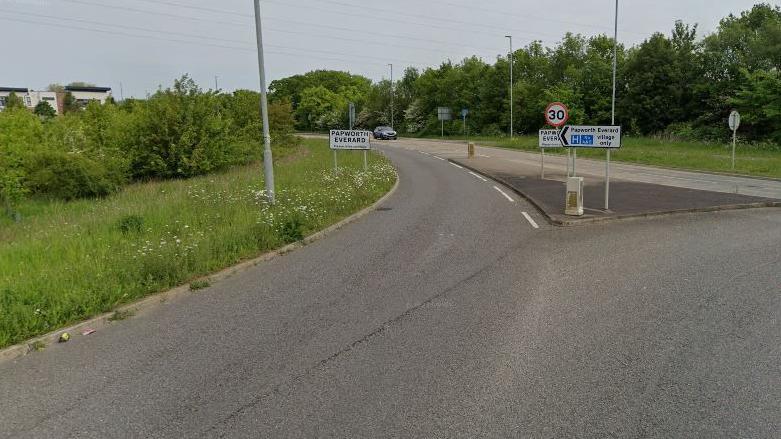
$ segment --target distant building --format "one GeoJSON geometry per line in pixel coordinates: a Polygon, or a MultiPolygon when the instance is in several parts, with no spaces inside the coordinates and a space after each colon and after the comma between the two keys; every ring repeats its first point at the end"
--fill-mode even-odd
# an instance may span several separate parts
{"type": "Polygon", "coordinates": [[[80,106],[85,107],[90,101],[97,101],[101,104],[104,104],[112,95],[112,89],[108,87],[91,87],[69,86],[65,86],[65,93],[70,92],[80,106]]]}
{"type": "Polygon", "coordinates": [[[18,97],[22,99],[27,107],[30,108],[31,104],[31,98],[26,98],[29,90],[27,88],[11,87],[0,87],[0,111],[3,111],[5,109],[9,96],[13,93],[18,97]]]}
{"type": "Polygon", "coordinates": [[[42,101],[47,103],[55,110],[58,115],[63,113],[63,104],[66,93],[71,93],[79,106],[86,107],[90,102],[95,101],[104,104],[113,95],[110,87],[88,87],[66,86],[64,92],[42,91],[38,91],[26,88],[14,87],[0,87],[0,112],[5,109],[8,98],[11,93],[15,93],[24,103],[27,108],[32,110],[42,101]]]}

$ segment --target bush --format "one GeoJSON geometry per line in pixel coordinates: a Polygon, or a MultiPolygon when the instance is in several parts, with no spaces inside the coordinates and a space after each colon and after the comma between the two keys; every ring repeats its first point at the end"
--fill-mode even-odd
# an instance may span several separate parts
{"type": "Polygon", "coordinates": [[[142,217],[137,215],[126,215],[119,220],[118,225],[118,229],[124,234],[137,233],[141,233],[144,222],[142,217]]]}
{"type": "Polygon", "coordinates": [[[147,101],[137,103],[133,109],[133,118],[128,147],[133,178],[181,178],[205,174],[235,164],[244,163],[250,160],[247,149],[234,142],[231,120],[225,115],[217,94],[211,92],[203,93],[190,77],[186,76],[175,82],[174,88],[158,92],[147,101]]]}
{"type": "Polygon", "coordinates": [[[122,178],[109,170],[103,164],[79,154],[48,150],[32,154],[25,165],[26,185],[33,193],[42,194],[66,200],[71,200],[76,198],[105,196],[117,190],[124,182],[122,178]]]}
{"type": "MultiPolygon", "coordinates": [[[[103,105],[94,102],[82,108],[73,102],[71,110],[61,117],[41,117],[24,108],[10,108],[0,113],[0,202],[7,208],[28,193],[70,200],[75,198],[101,196],[112,192],[129,180],[187,178],[258,160],[262,157],[262,125],[259,113],[259,93],[251,91],[238,91],[232,95],[204,92],[187,76],[183,76],[170,88],[159,92],[145,100],[128,100],[119,105],[110,101],[103,105]]],[[[288,101],[279,101],[268,106],[273,147],[297,145],[299,141],[293,134],[292,108],[288,101]]],[[[37,112],[43,114],[43,105],[37,112]]]]}

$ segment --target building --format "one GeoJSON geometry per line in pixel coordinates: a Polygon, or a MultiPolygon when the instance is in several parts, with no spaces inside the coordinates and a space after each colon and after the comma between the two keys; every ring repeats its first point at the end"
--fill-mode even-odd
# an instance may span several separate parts
{"type": "Polygon", "coordinates": [[[29,90],[27,88],[11,87],[0,87],[0,111],[4,110],[9,96],[13,93],[24,101],[25,105],[29,108],[31,103],[31,98],[26,98],[29,90]]]}
{"type": "Polygon", "coordinates": [[[96,101],[103,105],[112,95],[111,88],[107,87],[92,87],[66,86],[63,92],[45,91],[38,91],[26,88],[14,87],[0,87],[0,111],[4,111],[8,98],[11,93],[15,93],[24,103],[26,107],[32,111],[42,101],[47,103],[55,110],[58,115],[63,114],[63,106],[66,94],[70,93],[78,105],[83,108],[90,102],[96,101]]]}
{"type": "Polygon", "coordinates": [[[108,87],[99,87],[65,86],[65,93],[71,92],[76,102],[84,108],[90,101],[97,101],[103,104],[112,96],[112,89],[108,87]]]}

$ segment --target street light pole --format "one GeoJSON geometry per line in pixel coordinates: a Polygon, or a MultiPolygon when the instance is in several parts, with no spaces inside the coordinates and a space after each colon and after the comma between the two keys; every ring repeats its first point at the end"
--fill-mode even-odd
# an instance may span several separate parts
{"type": "Polygon", "coordinates": [[[394,108],[393,77],[393,63],[387,65],[390,66],[390,111],[391,129],[395,129],[394,126],[394,108]]]}
{"type": "MultiPolygon", "coordinates": [[[[612,102],[611,119],[611,125],[615,126],[616,99],[617,65],[617,46],[618,24],[618,6],[619,8],[618,0],[615,0],[615,11],[614,34],[613,66],[612,102]]],[[[609,210],[609,196],[610,174],[610,159],[611,153],[610,149],[607,149],[606,154],[605,194],[605,210],[609,210]]]]}
{"type": "Polygon", "coordinates": [[[263,126],[264,150],[264,175],[266,189],[268,200],[272,205],[275,201],[275,188],[274,181],[273,160],[271,148],[271,139],[269,129],[268,107],[264,60],[262,36],[261,14],[259,0],[254,0],[254,7],[255,17],[259,75],[261,99],[261,108],[260,108],[263,126]]]}
{"type": "Polygon", "coordinates": [[[510,81],[510,94],[509,92],[510,100],[510,127],[509,132],[511,141],[513,138],[513,90],[513,64],[514,58],[512,41],[512,37],[513,36],[509,35],[504,36],[509,39],[510,49],[509,61],[510,81]]]}

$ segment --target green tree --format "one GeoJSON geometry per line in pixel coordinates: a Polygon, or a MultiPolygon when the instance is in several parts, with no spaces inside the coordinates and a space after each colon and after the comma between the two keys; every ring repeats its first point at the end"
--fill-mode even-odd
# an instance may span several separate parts
{"type": "Polygon", "coordinates": [[[744,71],[745,82],[731,102],[742,114],[742,120],[741,133],[748,133],[749,137],[756,139],[768,138],[781,145],[781,76],[780,72],[759,71],[751,73],[744,71]]]}
{"type": "Polygon", "coordinates": [[[69,87],[95,87],[96,85],[97,84],[81,81],[75,81],[68,84],[69,87]]]}
{"type": "Polygon", "coordinates": [[[11,92],[6,100],[5,106],[6,110],[21,109],[26,109],[26,106],[22,98],[19,97],[15,92],[11,92]]]}
{"type": "Polygon", "coordinates": [[[67,114],[75,112],[81,110],[80,106],[71,92],[65,92],[63,99],[63,113],[67,114]]]}
{"type": "Polygon", "coordinates": [[[301,100],[296,112],[298,119],[306,121],[307,126],[317,130],[324,130],[338,128],[343,128],[345,116],[347,111],[348,103],[345,97],[322,86],[305,89],[301,95],[301,100]]]}
{"type": "Polygon", "coordinates": [[[43,101],[39,101],[34,110],[35,114],[44,119],[49,119],[55,117],[57,113],[55,109],[47,102],[42,100],[43,101]]]}
{"type": "Polygon", "coordinates": [[[672,61],[676,55],[672,42],[661,33],[657,33],[642,43],[639,48],[630,55],[625,72],[624,88],[622,92],[621,106],[625,121],[629,123],[631,129],[636,129],[643,134],[648,134],[664,130],[675,120],[671,110],[675,108],[679,101],[680,76],[676,66],[672,61]]]}

